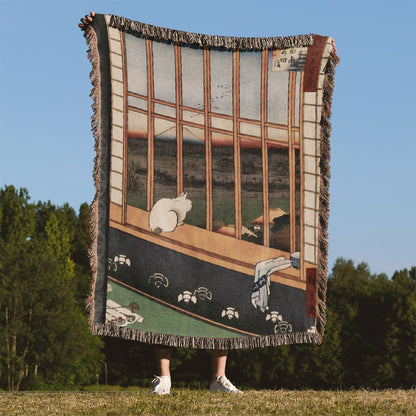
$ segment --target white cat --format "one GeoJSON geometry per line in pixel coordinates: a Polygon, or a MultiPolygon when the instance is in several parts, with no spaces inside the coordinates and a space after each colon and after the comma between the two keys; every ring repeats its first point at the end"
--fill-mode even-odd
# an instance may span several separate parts
{"type": "Polygon", "coordinates": [[[187,213],[192,209],[192,201],[187,198],[187,193],[184,192],[179,196],[175,198],[163,198],[156,202],[152,208],[149,215],[149,225],[152,231],[158,234],[161,232],[171,232],[175,230],[178,225],[182,225],[187,213]]]}

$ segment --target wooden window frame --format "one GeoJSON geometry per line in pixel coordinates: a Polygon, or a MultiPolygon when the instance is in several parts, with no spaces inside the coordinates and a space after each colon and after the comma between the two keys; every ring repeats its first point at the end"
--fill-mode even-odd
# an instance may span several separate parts
{"type": "MultiPolygon", "coordinates": [[[[300,77],[299,127],[294,126],[295,104],[296,72],[289,72],[288,99],[288,126],[267,121],[268,50],[262,51],[261,102],[261,121],[241,118],[239,112],[239,65],[240,51],[232,51],[233,115],[227,115],[211,111],[210,60],[210,49],[203,48],[204,110],[183,106],[182,99],[181,44],[174,43],[175,75],[175,94],[176,102],[173,103],[154,98],[154,82],[152,48],[153,39],[146,38],[147,75],[148,95],[146,96],[128,91],[128,87],[125,82],[124,98],[125,114],[123,199],[121,209],[110,203],[110,225],[128,232],[150,241],[184,252],[192,252],[185,230],[192,236],[192,244],[197,253],[213,262],[240,270],[251,275],[257,261],[282,255],[287,257],[296,250],[296,206],[295,169],[295,148],[300,151],[300,170],[301,178],[300,201],[300,226],[301,268],[300,272],[290,268],[274,274],[272,280],[304,289],[303,228],[303,173],[302,140],[303,72],[300,77]],[[151,233],[147,223],[143,219],[153,207],[154,167],[154,118],[160,118],[176,122],[177,148],[177,194],[183,193],[183,137],[182,130],[184,126],[202,128],[205,132],[206,174],[206,229],[184,224],[172,233],[157,235],[151,233]],[[230,237],[212,231],[213,210],[212,204],[212,133],[222,133],[233,136],[235,192],[235,237],[230,237]],[[262,163],[263,197],[263,245],[259,245],[242,240],[241,187],[241,138],[260,141],[262,153],[262,163]],[[270,217],[269,204],[268,144],[276,144],[288,149],[289,153],[290,243],[290,253],[269,247],[270,230],[268,225],[270,217]],[[148,139],[147,174],[147,212],[127,204],[127,177],[128,111],[135,111],[147,115],[148,139]],[[211,127],[211,116],[233,121],[233,131],[211,127]],[[288,130],[288,140],[267,139],[267,127],[288,130]],[[260,126],[260,137],[240,133],[240,121],[260,126]],[[160,104],[175,108],[176,118],[154,113],[154,104],[160,104]],[[204,116],[204,125],[183,120],[183,111],[198,113],[204,116]],[[128,105],[128,96],[147,100],[147,111],[128,105]],[[211,249],[211,254],[207,253],[206,246],[222,247],[225,243],[231,250],[228,257],[211,249]],[[210,244],[201,245],[196,242],[208,240],[210,244]],[[295,132],[299,132],[299,140],[295,142],[295,132]]],[[[123,57],[123,69],[127,73],[126,60],[125,37],[124,33],[122,37],[123,57]]]]}

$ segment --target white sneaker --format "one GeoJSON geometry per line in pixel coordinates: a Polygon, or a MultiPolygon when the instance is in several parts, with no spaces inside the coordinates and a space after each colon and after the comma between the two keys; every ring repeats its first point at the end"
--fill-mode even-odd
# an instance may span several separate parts
{"type": "Polygon", "coordinates": [[[210,384],[210,392],[217,392],[217,391],[221,392],[242,393],[244,393],[242,391],[238,389],[230,382],[225,375],[221,375],[223,376],[216,377],[218,378],[210,384]]]}
{"type": "Polygon", "coordinates": [[[153,394],[164,395],[170,394],[171,382],[171,381],[170,377],[166,376],[155,376],[154,380],[152,381],[153,385],[151,393],[153,394]]]}

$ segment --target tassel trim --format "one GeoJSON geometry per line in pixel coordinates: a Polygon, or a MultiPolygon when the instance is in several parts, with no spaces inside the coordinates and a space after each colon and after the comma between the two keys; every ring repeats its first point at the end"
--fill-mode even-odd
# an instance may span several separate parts
{"type": "Polygon", "coordinates": [[[307,343],[320,343],[320,336],[316,333],[299,332],[284,334],[277,334],[268,336],[250,337],[226,338],[214,338],[190,337],[166,334],[161,334],[123,327],[118,327],[112,324],[92,323],[91,330],[93,334],[102,336],[119,337],[124,339],[153,344],[157,344],[166,346],[205,349],[249,349],[283,345],[307,343]]]}
{"type": "Polygon", "coordinates": [[[89,313],[89,317],[88,321],[91,327],[94,317],[94,302],[95,286],[97,277],[98,249],[97,243],[98,231],[98,198],[100,185],[99,178],[100,151],[101,135],[101,102],[100,79],[100,71],[99,73],[100,61],[97,43],[97,36],[90,24],[84,32],[88,47],[88,58],[92,65],[92,69],[90,73],[90,77],[92,88],[90,95],[93,101],[92,107],[93,111],[93,115],[91,119],[91,129],[95,141],[94,148],[96,155],[94,159],[93,178],[95,189],[95,194],[92,202],[90,205],[89,217],[90,229],[90,239],[91,243],[88,252],[91,270],[92,274],[90,286],[90,293],[86,302],[86,306],[89,313]]]}
{"type": "Polygon", "coordinates": [[[293,47],[304,47],[313,45],[314,41],[313,35],[303,35],[280,37],[269,37],[265,38],[255,37],[233,37],[208,35],[181,31],[155,26],[139,22],[122,17],[111,15],[110,22],[110,26],[137,36],[148,37],[170,42],[193,44],[203,48],[209,48],[213,47],[231,49],[247,50],[256,49],[260,50],[271,49],[285,49],[293,47]]]}
{"type": "Polygon", "coordinates": [[[321,342],[324,333],[326,322],[326,301],[328,264],[327,260],[328,254],[328,235],[329,203],[330,195],[329,190],[330,174],[330,137],[332,128],[330,123],[332,100],[332,96],[334,88],[335,68],[340,60],[336,52],[335,45],[333,45],[333,49],[328,60],[325,71],[323,90],[323,101],[320,127],[321,125],[321,151],[320,168],[321,172],[320,195],[319,199],[320,203],[319,231],[318,240],[318,263],[317,302],[317,313],[316,324],[317,332],[321,342]]]}

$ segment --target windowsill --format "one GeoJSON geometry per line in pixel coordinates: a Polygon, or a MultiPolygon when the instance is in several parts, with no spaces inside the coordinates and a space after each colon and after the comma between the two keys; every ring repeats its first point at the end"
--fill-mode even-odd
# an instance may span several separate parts
{"type": "MultiPolygon", "coordinates": [[[[150,242],[222,267],[237,271],[254,277],[254,270],[257,262],[282,256],[290,260],[290,253],[248,242],[186,224],[179,226],[172,232],[153,233],[148,224],[148,212],[128,205],[126,215],[126,224],[122,224],[121,218],[121,207],[111,202],[110,207],[110,226],[150,242]]],[[[273,273],[270,281],[301,289],[306,290],[305,280],[301,278],[301,271],[289,266],[289,268],[273,273]]]]}

